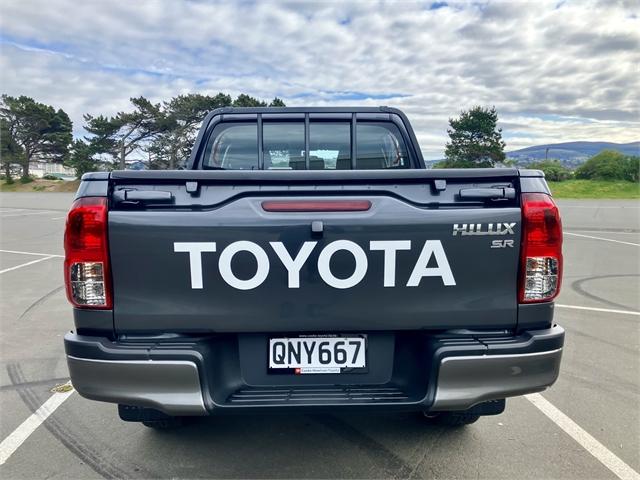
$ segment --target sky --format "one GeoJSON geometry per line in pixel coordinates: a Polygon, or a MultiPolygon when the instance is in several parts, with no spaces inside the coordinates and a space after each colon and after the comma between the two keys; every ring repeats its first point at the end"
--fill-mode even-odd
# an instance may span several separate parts
{"type": "Polygon", "coordinates": [[[111,115],[129,109],[129,97],[144,95],[156,103],[187,92],[245,94],[268,100],[278,95],[289,106],[356,105],[385,105],[401,108],[411,120],[426,158],[442,158],[447,137],[448,119],[475,105],[496,106],[508,150],[546,143],[581,140],[623,142],[640,141],[640,1],[575,1],[445,2],[311,1],[301,2],[108,0],[2,0],[0,7],[0,74],[2,94],[24,95],[65,110],[73,120],[75,136],[83,135],[83,113],[111,115]]]}

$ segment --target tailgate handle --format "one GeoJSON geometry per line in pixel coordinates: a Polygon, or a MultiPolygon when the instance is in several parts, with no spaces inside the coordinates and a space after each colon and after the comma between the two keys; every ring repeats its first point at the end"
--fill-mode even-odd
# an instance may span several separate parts
{"type": "Polygon", "coordinates": [[[118,190],[113,193],[113,197],[116,203],[125,203],[133,205],[150,204],[162,204],[173,203],[173,194],[167,191],[145,190],[140,191],[138,190],[118,190]]]}
{"type": "Polygon", "coordinates": [[[516,195],[515,189],[510,187],[495,187],[491,188],[473,188],[461,189],[458,196],[462,199],[484,199],[488,200],[493,199],[515,199],[516,195]]]}

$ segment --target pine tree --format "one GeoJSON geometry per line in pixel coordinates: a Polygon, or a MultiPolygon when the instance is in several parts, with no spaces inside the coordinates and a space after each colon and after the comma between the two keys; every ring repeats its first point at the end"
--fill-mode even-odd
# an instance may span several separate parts
{"type": "Polygon", "coordinates": [[[14,151],[19,151],[22,165],[22,178],[29,179],[29,162],[39,159],[50,161],[63,161],[68,154],[68,149],[72,139],[72,123],[68,115],[61,109],[56,110],[51,106],[38,102],[27,96],[14,97],[2,94],[0,106],[0,117],[3,123],[2,129],[4,135],[10,135],[6,140],[7,147],[13,146],[14,151]]]}
{"type": "Polygon", "coordinates": [[[437,165],[441,167],[454,168],[491,167],[504,162],[506,157],[504,152],[505,144],[502,139],[501,129],[497,128],[498,115],[494,106],[490,109],[477,106],[468,111],[463,111],[458,118],[449,120],[450,127],[447,131],[450,137],[450,142],[446,144],[445,153],[446,160],[437,165]]]}

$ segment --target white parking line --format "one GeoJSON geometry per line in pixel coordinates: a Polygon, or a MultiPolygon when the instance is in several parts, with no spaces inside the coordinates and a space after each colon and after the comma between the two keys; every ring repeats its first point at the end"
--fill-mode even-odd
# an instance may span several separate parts
{"type": "Polygon", "coordinates": [[[640,312],[627,310],[622,310],[610,309],[591,307],[577,306],[573,305],[555,304],[556,307],[572,309],[581,310],[593,311],[600,312],[622,314],[640,316],[640,312]]]}
{"type": "Polygon", "coordinates": [[[636,243],[628,242],[600,237],[579,234],[568,232],[564,232],[565,235],[569,235],[573,236],[586,238],[604,241],[635,246],[640,246],[640,244],[636,243]]]}
{"type": "Polygon", "coordinates": [[[0,215],[0,219],[8,218],[13,217],[20,217],[34,215],[42,215],[54,213],[56,211],[39,211],[35,212],[23,213],[4,215],[0,215]]]}
{"type": "Polygon", "coordinates": [[[53,256],[46,256],[48,257],[43,257],[33,261],[22,264],[12,267],[1,270],[0,269],[0,274],[4,274],[4,273],[22,268],[30,265],[54,258],[57,258],[53,256]]]}
{"type": "Polygon", "coordinates": [[[63,257],[63,255],[51,254],[40,253],[30,252],[21,251],[7,250],[0,250],[0,253],[10,253],[14,254],[31,255],[36,256],[57,257],[63,257]]]}
{"type": "MultiPolygon", "coordinates": [[[[640,232],[627,231],[605,230],[587,230],[577,229],[575,230],[581,233],[592,233],[605,234],[628,235],[635,235],[639,237],[640,237],[640,232]]],[[[566,232],[569,230],[574,230],[569,228],[568,228],[564,230],[566,232]]]]}
{"type": "Polygon", "coordinates": [[[0,444],[0,465],[3,465],[9,458],[27,439],[63,402],[73,394],[73,389],[67,392],[61,393],[55,393],[35,412],[31,415],[8,436],[0,444]]]}
{"type": "Polygon", "coordinates": [[[591,210],[602,209],[611,209],[640,208],[639,206],[633,205],[606,206],[594,205],[591,206],[587,205],[560,205],[560,209],[568,208],[591,209],[591,210]]]}
{"type": "Polygon", "coordinates": [[[534,393],[525,396],[530,402],[558,426],[620,479],[625,480],[640,480],[640,474],[633,469],[562,412],[540,394],[534,393]]]}

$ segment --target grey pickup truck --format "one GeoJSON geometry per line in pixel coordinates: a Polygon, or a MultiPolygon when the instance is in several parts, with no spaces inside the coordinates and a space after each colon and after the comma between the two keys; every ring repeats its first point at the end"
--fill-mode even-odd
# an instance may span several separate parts
{"type": "Polygon", "coordinates": [[[414,132],[403,112],[384,108],[226,108],[213,111],[204,120],[186,169],[171,171],[117,171],[85,174],[66,221],[64,278],[76,328],[64,338],[73,387],[87,399],[117,403],[121,419],[160,428],[178,425],[183,417],[235,413],[335,411],[415,411],[443,424],[463,425],[504,410],[506,397],[541,391],[557,380],[565,334],[552,320],[562,274],[562,229],[558,211],[541,172],[515,169],[426,169],[414,132]]]}

